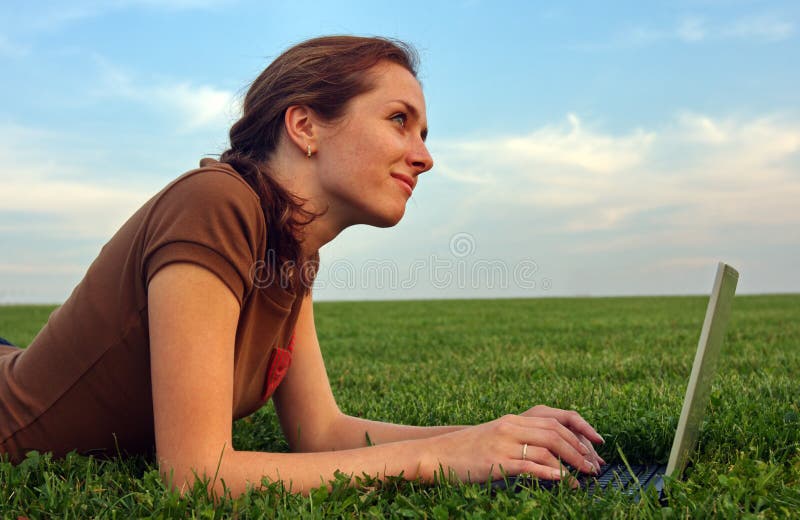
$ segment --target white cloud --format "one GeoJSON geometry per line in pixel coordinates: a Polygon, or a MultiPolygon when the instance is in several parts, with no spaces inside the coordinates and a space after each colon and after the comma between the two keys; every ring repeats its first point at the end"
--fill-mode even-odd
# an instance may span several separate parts
{"type": "Polygon", "coordinates": [[[728,138],[724,129],[720,128],[719,124],[709,117],[689,112],[679,114],[678,119],[686,133],[684,134],[688,140],[705,144],[723,144],[728,138]]]}
{"type": "Polygon", "coordinates": [[[675,32],[678,38],[686,42],[698,42],[704,40],[707,34],[707,30],[704,21],[699,18],[691,17],[680,22],[675,32]]]}
{"type": "Polygon", "coordinates": [[[69,141],[69,136],[8,124],[0,126],[0,163],[4,164],[0,172],[0,184],[3,198],[0,212],[3,216],[0,232],[12,232],[31,231],[38,235],[106,239],[154,192],[153,188],[135,187],[130,184],[121,188],[106,186],[88,180],[92,172],[84,171],[77,161],[64,160],[56,150],[59,142],[64,143],[69,141]],[[14,214],[25,215],[25,223],[8,223],[14,214]]]}
{"type": "Polygon", "coordinates": [[[716,23],[699,16],[685,16],[671,26],[657,27],[642,25],[631,27],[616,36],[612,42],[604,44],[583,44],[575,47],[586,50],[606,50],[621,47],[638,46],[646,46],[662,42],[677,41],[689,44],[696,44],[709,41],[734,40],[746,40],[771,43],[791,38],[795,32],[795,24],[791,21],[767,14],[761,14],[716,23]]]}
{"type": "Polygon", "coordinates": [[[756,17],[738,20],[731,24],[721,29],[720,33],[722,36],[734,38],[751,38],[769,41],[777,41],[787,39],[794,35],[795,27],[792,22],[772,16],[761,15],[756,17]]]}
{"type": "Polygon", "coordinates": [[[233,92],[208,85],[196,85],[189,82],[169,80],[146,83],[139,80],[122,68],[112,64],[98,55],[96,59],[101,69],[101,84],[94,92],[95,95],[128,99],[153,108],[161,112],[173,113],[180,129],[186,132],[207,128],[217,129],[222,133],[237,118],[241,109],[239,100],[233,92]]]}
{"type": "Polygon", "coordinates": [[[491,182],[507,176],[506,172],[494,176],[493,172],[510,161],[520,174],[531,179],[539,177],[544,170],[528,168],[525,164],[541,163],[557,167],[567,167],[599,174],[609,173],[632,167],[639,163],[643,154],[653,141],[654,135],[637,129],[629,135],[621,137],[603,135],[584,128],[579,118],[574,114],[567,114],[568,126],[547,126],[522,136],[510,136],[487,140],[444,143],[437,148],[444,154],[462,154],[476,165],[462,164],[457,170],[446,164],[439,166],[452,178],[469,182],[491,182]]]}
{"type": "Polygon", "coordinates": [[[139,95],[142,100],[150,95],[155,102],[165,107],[172,108],[180,114],[184,122],[184,129],[191,130],[211,126],[229,126],[236,111],[236,99],[232,92],[205,85],[195,86],[189,83],[173,83],[142,90],[139,95]]]}
{"type": "MultiPolygon", "coordinates": [[[[482,178],[487,181],[467,184],[472,202],[503,201],[495,210],[505,215],[536,215],[561,224],[555,233],[582,233],[602,230],[607,233],[594,244],[598,250],[621,249],[663,243],[697,245],[724,230],[740,227],[740,237],[757,243],[764,240],[797,240],[785,234],[788,229],[800,229],[800,179],[795,168],[800,147],[800,122],[771,117],[750,119],[720,118],[684,111],[663,127],[615,135],[584,128],[576,116],[570,116],[570,127],[546,126],[523,136],[511,136],[479,142],[454,142],[436,148],[437,170],[444,169],[454,180],[482,178]]],[[[593,247],[591,239],[580,244],[585,252],[593,247]]],[[[492,219],[492,215],[480,211],[480,219],[492,219]]]]}
{"type": "Polygon", "coordinates": [[[515,208],[534,208],[568,215],[564,229],[571,231],[597,229],[613,227],[637,208],[638,200],[633,204],[625,203],[613,208],[604,207],[583,217],[574,210],[596,204],[603,193],[631,182],[627,177],[634,175],[654,142],[656,134],[637,129],[627,135],[615,136],[599,133],[584,126],[576,115],[568,114],[568,125],[549,125],[520,136],[510,136],[482,141],[455,142],[438,146],[434,151],[437,162],[436,171],[442,171],[452,180],[471,183],[469,197],[473,204],[479,205],[488,201],[503,201],[503,207],[510,212],[515,208]]]}
{"type": "MultiPolygon", "coordinates": [[[[125,189],[106,188],[88,182],[66,181],[58,181],[40,176],[22,175],[17,179],[3,179],[3,205],[2,212],[16,212],[43,217],[52,222],[53,228],[50,232],[77,235],[81,237],[90,238],[110,237],[119,227],[141,204],[147,200],[148,194],[125,189]]],[[[14,226],[18,231],[21,226],[14,226]]]]}

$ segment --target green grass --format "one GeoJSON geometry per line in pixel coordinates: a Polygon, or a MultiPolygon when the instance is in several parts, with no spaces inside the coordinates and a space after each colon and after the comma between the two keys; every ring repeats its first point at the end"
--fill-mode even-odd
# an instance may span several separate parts
{"type": "MultiPolygon", "coordinates": [[[[620,460],[620,451],[632,464],[652,457],[666,462],[707,302],[705,297],[440,301],[316,304],[317,325],[333,389],[344,412],[374,419],[423,425],[482,422],[541,403],[579,410],[608,440],[599,453],[607,460],[620,460]]],[[[278,484],[215,505],[199,489],[183,498],[165,490],[151,461],[141,459],[101,460],[72,455],[59,462],[38,453],[16,467],[0,462],[0,517],[126,517],[137,516],[257,517],[388,516],[405,517],[576,516],[649,517],[724,516],[797,517],[800,499],[800,295],[737,296],[697,455],[684,480],[668,484],[669,507],[663,509],[650,497],[636,504],[626,497],[612,495],[596,501],[582,492],[563,489],[553,493],[537,490],[492,495],[477,486],[444,483],[429,487],[403,481],[367,482],[360,488],[347,487],[342,479],[329,491],[321,489],[306,498],[285,493],[278,484]]],[[[288,450],[270,406],[234,425],[234,442],[237,449],[288,450]]],[[[0,307],[0,334],[22,346],[29,343],[53,307],[0,307]]]]}

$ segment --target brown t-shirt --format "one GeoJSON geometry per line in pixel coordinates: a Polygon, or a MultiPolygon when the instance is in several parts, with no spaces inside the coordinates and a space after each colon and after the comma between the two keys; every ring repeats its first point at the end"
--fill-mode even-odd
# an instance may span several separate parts
{"type": "Polygon", "coordinates": [[[117,448],[129,453],[153,453],[154,433],[150,374],[147,287],[157,270],[173,262],[188,262],[207,268],[218,276],[234,293],[241,307],[235,342],[233,415],[236,419],[250,414],[262,406],[285,369],[301,299],[274,282],[263,288],[253,282],[252,270],[266,252],[266,225],[257,195],[230,166],[205,158],[199,169],[183,174],[151,199],[126,222],[101,251],[67,301],[50,316],[48,322],[26,350],[0,347],[0,453],[8,453],[13,461],[21,460],[27,450],[51,451],[58,457],[74,449],[84,453],[117,453],[117,448]],[[269,383],[266,376],[271,358],[274,366],[269,369],[274,379],[269,383]]]}

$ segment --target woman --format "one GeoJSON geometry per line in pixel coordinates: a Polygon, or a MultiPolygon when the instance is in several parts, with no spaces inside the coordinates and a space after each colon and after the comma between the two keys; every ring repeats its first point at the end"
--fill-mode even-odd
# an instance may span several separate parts
{"type": "Polygon", "coordinates": [[[506,474],[529,473],[544,479],[561,479],[560,459],[585,472],[593,472],[601,461],[590,444],[603,440],[577,413],[540,406],[478,426],[414,427],[375,422],[342,414],[332,395],[315,330],[310,288],[320,248],[352,224],[391,227],[399,222],[420,175],[434,165],[425,145],[427,127],[424,97],[416,77],[415,54],[404,44],[379,38],[329,37],[308,40],[286,51],[255,80],[245,98],[243,116],[230,130],[230,149],[172,182],[131,217],[105,246],[69,299],[55,312],[27,350],[0,346],[0,451],[18,462],[27,450],[53,451],[56,457],[74,449],[84,453],[155,453],[162,474],[181,490],[194,483],[195,475],[213,477],[218,492],[223,480],[235,497],[266,476],[302,493],[331,479],[336,471],[432,481],[440,467],[464,480],[483,481],[506,474]],[[292,453],[234,451],[231,444],[232,420],[256,411],[271,396],[292,453]]]}

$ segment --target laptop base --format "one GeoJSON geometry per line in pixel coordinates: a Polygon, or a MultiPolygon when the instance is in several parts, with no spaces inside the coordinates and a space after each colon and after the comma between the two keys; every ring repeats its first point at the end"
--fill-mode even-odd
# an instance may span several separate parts
{"type": "MultiPolygon", "coordinates": [[[[661,503],[665,502],[664,483],[664,477],[666,470],[666,465],[651,464],[647,465],[631,465],[630,470],[623,464],[610,464],[601,466],[600,471],[597,475],[579,474],[577,479],[581,488],[588,489],[590,496],[598,492],[605,493],[615,489],[623,494],[633,496],[638,501],[641,490],[655,489],[661,503]]],[[[506,489],[518,492],[524,489],[537,488],[547,490],[553,490],[559,486],[559,481],[538,479],[531,477],[518,476],[492,481],[491,486],[492,490],[502,490],[506,489]]]]}

